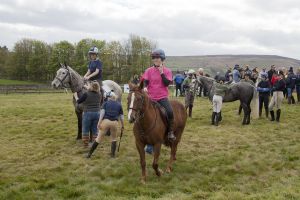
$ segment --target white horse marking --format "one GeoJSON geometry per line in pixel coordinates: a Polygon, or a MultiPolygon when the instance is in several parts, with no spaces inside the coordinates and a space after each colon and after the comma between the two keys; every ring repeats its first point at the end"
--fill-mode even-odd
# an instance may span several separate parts
{"type": "Polygon", "coordinates": [[[134,102],[135,98],[135,94],[133,93],[132,93],[130,107],[129,108],[128,119],[129,121],[132,113],[132,109],[134,102]]]}

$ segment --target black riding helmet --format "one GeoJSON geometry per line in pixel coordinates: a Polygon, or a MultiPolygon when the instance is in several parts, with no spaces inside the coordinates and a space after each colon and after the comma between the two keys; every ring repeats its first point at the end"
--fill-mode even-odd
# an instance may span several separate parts
{"type": "Polygon", "coordinates": [[[151,54],[152,58],[158,57],[161,58],[162,61],[164,61],[166,57],[165,54],[165,52],[161,49],[158,49],[154,50],[151,54]]]}

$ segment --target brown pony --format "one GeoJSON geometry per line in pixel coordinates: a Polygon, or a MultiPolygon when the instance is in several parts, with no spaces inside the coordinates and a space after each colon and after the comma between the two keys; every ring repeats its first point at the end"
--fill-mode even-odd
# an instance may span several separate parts
{"type": "Polygon", "coordinates": [[[157,176],[161,176],[163,171],[159,169],[158,165],[158,161],[162,144],[164,144],[171,147],[171,152],[170,159],[167,166],[166,171],[169,174],[172,170],[172,163],[176,160],[176,156],[177,146],[180,141],[183,132],[185,127],[187,118],[187,114],[185,108],[183,104],[177,101],[170,101],[174,114],[174,135],[176,136],[176,140],[172,142],[169,142],[167,136],[167,121],[165,116],[163,112],[162,112],[158,103],[151,101],[147,94],[142,90],[142,86],[132,85],[134,84],[129,84],[130,88],[130,92],[128,96],[128,117],[129,123],[134,123],[133,130],[135,138],[136,147],[139,153],[140,157],[140,161],[142,172],[141,182],[145,184],[146,178],[146,170],[145,151],[144,149],[147,144],[154,145],[154,157],[152,166],[157,176]]]}

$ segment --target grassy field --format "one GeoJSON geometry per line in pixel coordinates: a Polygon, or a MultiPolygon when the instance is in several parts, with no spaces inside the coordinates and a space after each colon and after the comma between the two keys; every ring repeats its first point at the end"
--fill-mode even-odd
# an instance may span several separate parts
{"type": "MultiPolygon", "coordinates": [[[[241,117],[236,114],[238,103],[225,104],[223,110],[223,121],[219,127],[210,126],[211,107],[207,99],[196,99],[194,117],[188,120],[185,132],[178,149],[177,160],[174,166],[174,171],[159,178],[155,176],[151,166],[153,156],[147,155],[148,180],[146,186],[139,183],[140,171],[138,154],[135,148],[132,127],[126,122],[125,132],[121,145],[121,151],[114,160],[109,157],[110,145],[107,137],[101,147],[96,150],[92,159],[88,160],[83,157],[87,150],[83,149],[81,143],[75,141],[76,129],[76,120],[69,94],[51,94],[29,95],[0,95],[0,199],[102,199],[271,199],[300,199],[300,125],[299,121],[300,105],[290,105],[284,104],[281,123],[272,123],[265,118],[254,120],[250,126],[241,126],[241,117]]],[[[169,156],[169,150],[163,146],[159,164],[164,170],[169,156]]]]}
{"type": "Polygon", "coordinates": [[[0,79],[0,85],[31,85],[40,84],[40,83],[29,81],[12,80],[4,79],[0,79]]]}

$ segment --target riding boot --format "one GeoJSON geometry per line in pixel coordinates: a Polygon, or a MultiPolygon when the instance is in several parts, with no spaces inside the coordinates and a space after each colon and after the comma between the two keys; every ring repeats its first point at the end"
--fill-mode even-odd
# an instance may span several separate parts
{"type": "Polygon", "coordinates": [[[268,114],[269,114],[268,108],[266,108],[265,111],[266,118],[268,118],[268,114]]]}
{"type": "Polygon", "coordinates": [[[270,111],[271,119],[271,121],[274,121],[275,119],[274,111],[272,111],[274,110],[270,111]]]}
{"type": "Polygon", "coordinates": [[[111,144],[111,157],[114,158],[115,157],[115,153],[117,145],[117,142],[115,141],[114,140],[111,144]]]}
{"type": "Polygon", "coordinates": [[[216,112],[213,112],[212,114],[211,121],[211,125],[214,125],[215,123],[216,112]]]}
{"type": "Polygon", "coordinates": [[[288,104],[291,104],[291,97],[288,97],[288,104]]]}
{"type": "Polygon", "coordinates": [[[295,101],[294,96],[291,96],[292,105],[293,104],[295,104],[295,101]]]}
{"type": "Polygon", "coordinates": [[[300,94],[297,94],[297,100],[299,104],[300,101],[300,94]]]}
{"type": "Polygon", "coordinates": [[[99,143],[95,141],[93,142],[95,143],[93,143],[91,148],[87,155],[86,154],[86,158],[90,158],[92,154],[97,147],[99,143]]]}
{"type": "Polygon", "coordinates": [[[220,110],[219,115],[219,122],[223,121],[222,120],[222,115],[220,110]]]}
{"type": "Polygon", "coordinates": [[[174,119],[173,119],[169,121],[168,135],[168,139],[171,141],[175,141],[176,139],[175,135],[174,134],[174,119]]]}
{"type": "Polygon", "coordinates": [[[278,109],[276,113],[276,121],[279,122],[280,120],[281,109],[278,109]]]}
{"type": "Polygon", "coordinates": [[[188,114],[191,119],[192,117],[192,110],[193,106],[189,106],[189,110],[188,114]]]}
{"type": "Polygon", "coordinates": [[[218,126],[219,124],[220,113],[216,113],[215,122],[215,126],[218,126]]]}

